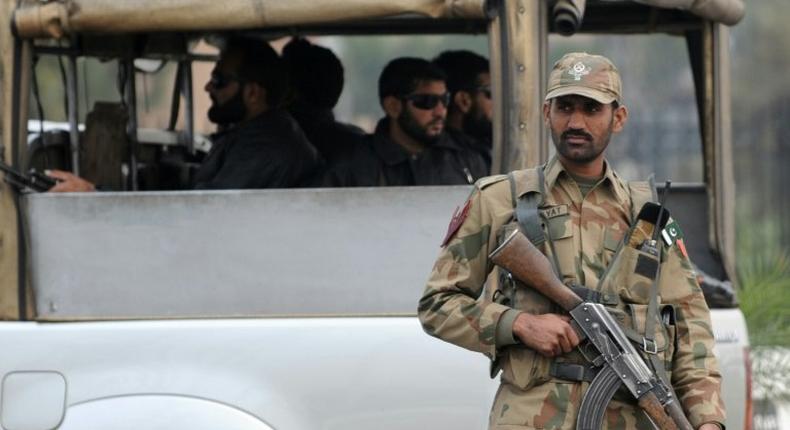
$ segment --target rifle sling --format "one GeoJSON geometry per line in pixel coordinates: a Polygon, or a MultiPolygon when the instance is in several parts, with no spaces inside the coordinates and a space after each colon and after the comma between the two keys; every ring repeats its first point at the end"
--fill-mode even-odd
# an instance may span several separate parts
{"type": "Polygon", "coordinates": [[[604,293],[585,287],[576,285],[572,285],[568,287],[584,301],[587,302],[598,303],[609,306],[614,306],[620,303],[619,295],[612,293],[604,293]]]}
{"type": "MultiPolygon", "coordinates": [[[[650,366],[661,381],[671,390],[674,396],[674,390],[665,369],[664,364],[657,353],[658,349],[655,342],[655,328],[658,318],[658,287],[660,282],[661,266],[661,259],[663,256],[663,244],[659,241],[658,248],[658,263],[653,281],[651,285],[650,296],[646,318],[644,338],[644,354],[648,359],[650,366]],[[652,350],[648,347],[652,343],[652,350]]],[[[665,348],[669,348],[669,343],[673,340],[667,338],[665,348]]],[[[661,228],[657,224],[655,228],[661,228]]]]}
{"type": "Polygon", "coordinates": [[[514,215],[522,231],[534,246],[540,247],[546,240],[538,208],[543,206],[545,190],[543,168],[539,167],[533,170],[538,176],[537,181],[539,189],[529,191],[520,196],[517,195],[515,178],[512,172],[509,175],[511,193],[511,197],[514,204],[514,215]]]}
{"type": "Polygon", "coordinates": [[[545,165],[541,165],[536,168],[524,171],[528,174],[532,174],[537,175],[536,182],[538,186],[538,190],[529,190],[520,196],[517,193],[515,176],[512,171],[508,176],[510,184],[511,199],[514,209],[514,217],[518,224],[520,229],[528,239],[534,246],[539,247],[548,241],[552,256],[552,264],[556,274],[559,276],[559,264],[558,260],[551,237],[544,232],[544,221],[539,210],[544,205],[545,187],[545,175],[544,173],[545,165]]]}

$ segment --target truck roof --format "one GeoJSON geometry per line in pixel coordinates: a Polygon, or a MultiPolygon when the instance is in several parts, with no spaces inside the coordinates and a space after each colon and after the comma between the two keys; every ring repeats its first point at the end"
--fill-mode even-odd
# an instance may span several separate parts
{"type": "MultiPolygon", "coordinates": [[[[407,0],[391,1],[369,0],[315,0],[305,1],[283,0],[262,0],[254,3],[244,0],[228,0],[221,2],[206,0],[173,0],[165,2],[157,0],[140,0],[132,2],[120,2],[109,0],[71,0],[59,2],[52,2],[20,7],[14,13],[12,24],[14,33],[21,38],[48,37],[59,38],[71,33],[129,33],[159,31],[197,31],[266,28],[410,16],[451,19],[479,19],[491,16],[496,9],[498,2],[489,0],[407,0]]],[[[744,15],[743,0],[711,0],[704,2],[674,0],[621,0],[610,1],[560,0],[555,2],[581,15],[591,15],[596,10],[632,7],[655,10],[665,9],[687,11],[704,19],[729,25],[735,25],[744,15]]]]}

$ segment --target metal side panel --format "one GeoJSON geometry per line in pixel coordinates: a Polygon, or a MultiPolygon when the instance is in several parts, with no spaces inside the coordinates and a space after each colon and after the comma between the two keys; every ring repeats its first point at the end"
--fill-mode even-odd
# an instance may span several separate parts
{"type": "Polygon", "coordinates": [[[0,378],[7,375],[0,400],[0,418],[15,418],[2,423],[4,429],[34,429],[41,420],[43,401],[6,403],[20,398],[29,399],[31,387],[42,397],[63,398],[62,387],[54,383],[33,385],[9,384],[10,375],[61,375],[67,386],[65,415],[60,430],[270,430],[425,430],[478,430],[486,428],[488,413],[499,381],[489,379],[487,358],[425,335],[416,317],[358,318],[276,318],[56,323],[7,322],[0,324],[0,337],[6,346],[0,356],[0,378]]]}
{"type": "Polygon", "coordinates": [[[416,187],[412,188],[320,189],[145,193],[38,194],[25,197],[25,208],[28,228],[31,279],[36,298],[37,318],[43,320],[243,316],[264,315],[416,314],[417,301],[427,279],[453,209],[466,198],[470,187],[416,187]]]}

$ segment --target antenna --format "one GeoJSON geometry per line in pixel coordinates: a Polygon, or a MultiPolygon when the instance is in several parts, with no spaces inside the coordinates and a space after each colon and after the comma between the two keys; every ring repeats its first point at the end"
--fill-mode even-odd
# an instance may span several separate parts
{"type": "Polygon", "coordinates": [[[659,199],[659,203],[660,207],[657,219],[654,227],[652,240],[655,244],[658,239],[659,233],[662,229],[661,225],[665,210],[665,203],[671,187],[671,181],[667,180],[661,195],[659,199]]]}

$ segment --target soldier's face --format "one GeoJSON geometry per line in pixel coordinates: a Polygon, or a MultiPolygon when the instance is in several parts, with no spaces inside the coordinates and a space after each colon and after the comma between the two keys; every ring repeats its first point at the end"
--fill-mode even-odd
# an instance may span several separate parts
{"type": "Polygon", "coordinates": [[[544,118],[551,131],[552,139],[561,160],[578,164],[588,164],[603,158],[603,153],[610,141],[612,134],[621,131],[627,114],[624,106],[614,109],[612,104],[605,105],[586,97],[575,95],[568,95],[555,98],[544,104],[544,118]]]}
{"type": "Polygon", "coordinates": [[[412,138],[423,143],[433,143],[439,138],[444,129],[448,99],[445,83],[441,81],[427,81],[419,84],[415,90],[401,100],[402,105],[397,120],[400,127],[412,138]]]}

